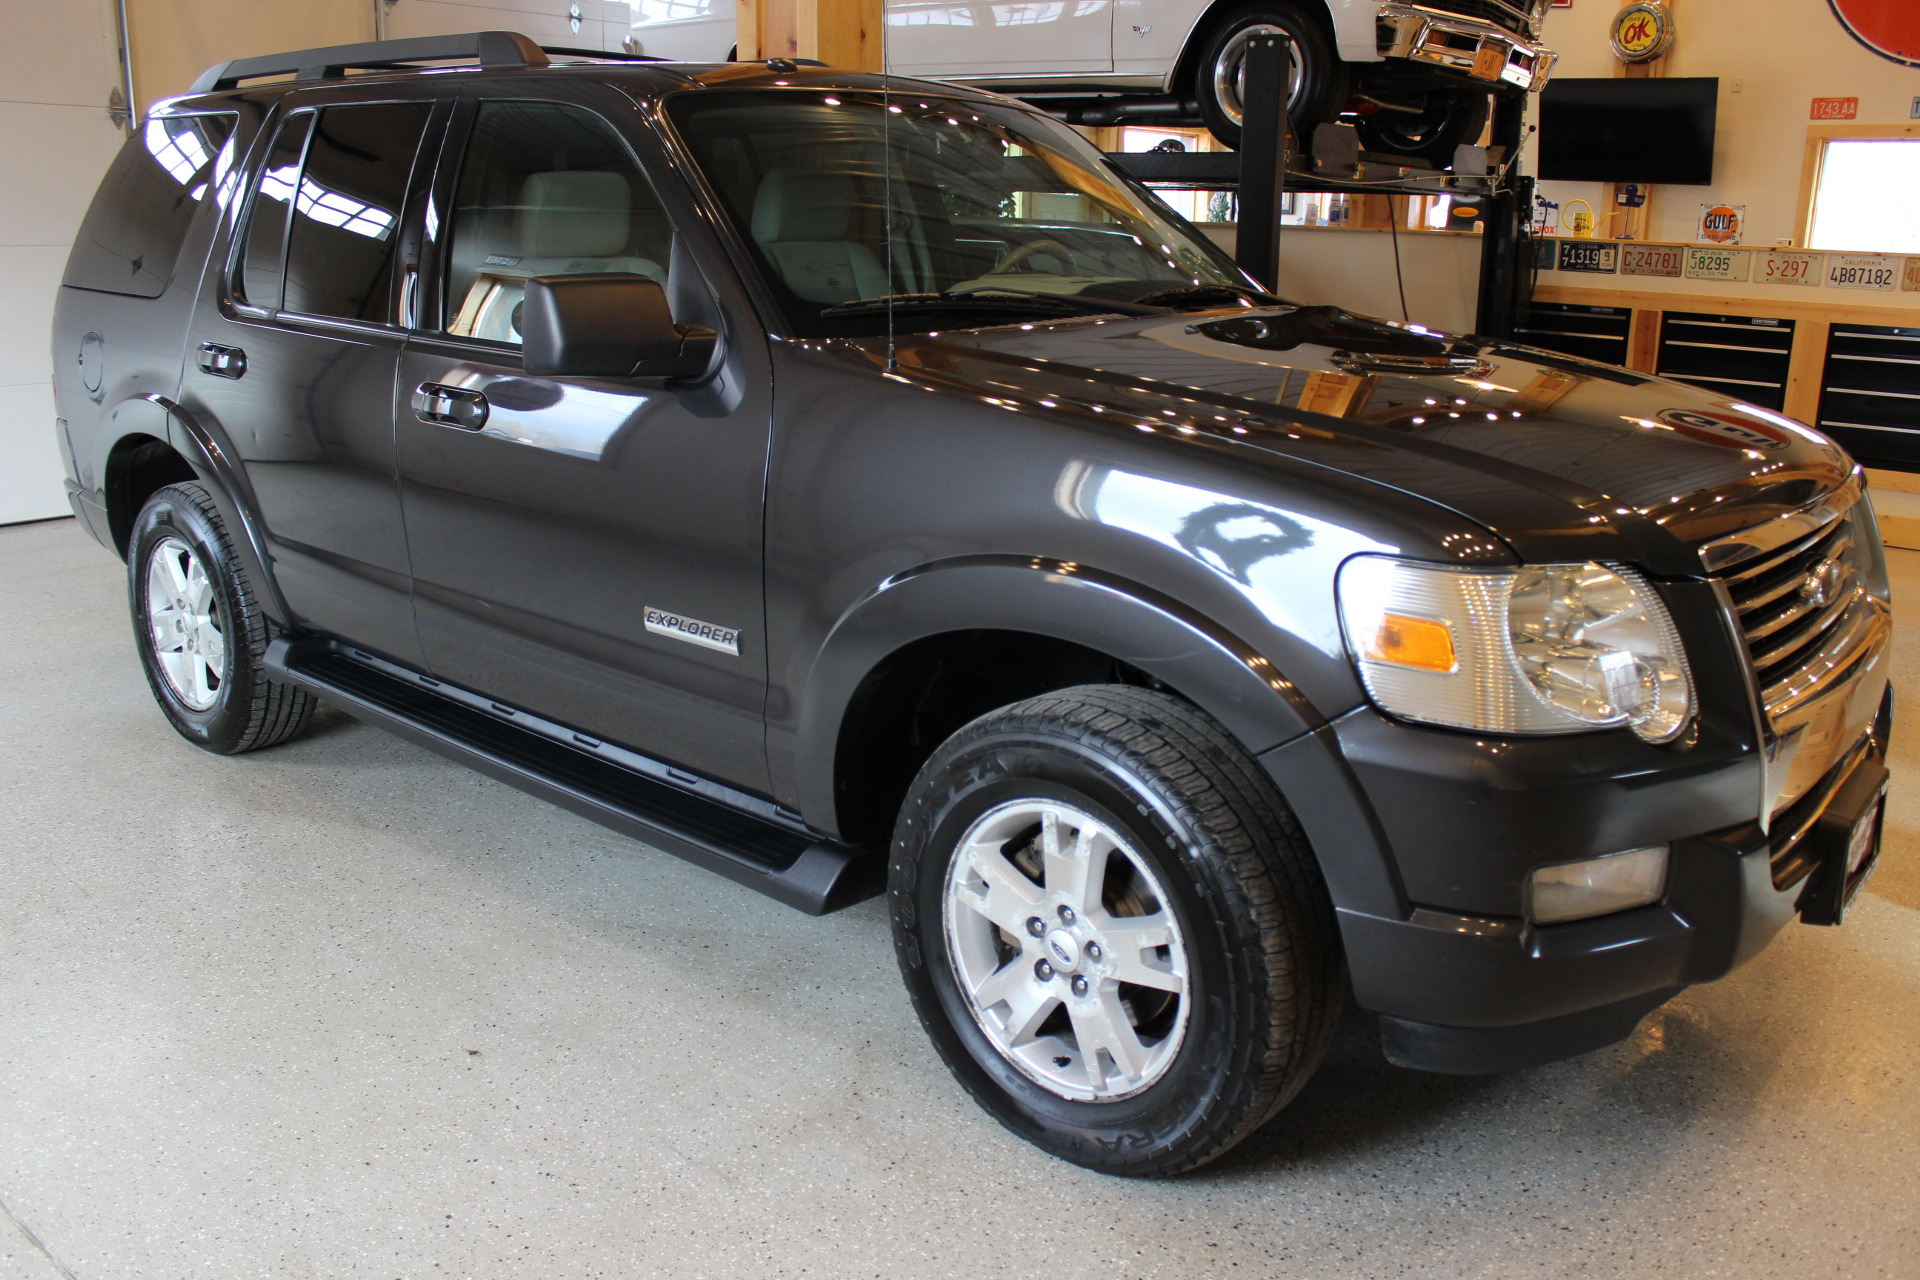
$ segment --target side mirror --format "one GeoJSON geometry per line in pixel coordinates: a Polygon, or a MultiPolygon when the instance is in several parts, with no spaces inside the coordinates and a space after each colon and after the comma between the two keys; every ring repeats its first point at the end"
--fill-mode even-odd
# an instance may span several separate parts
{"type": "Polygon", "coordinates": [[[615,377],[697,378],[708,370],[717,341],[715,331],[702,326],[674,324],[662,284],[648,276],[625,273],[533,277],[526,282],[520,324],[523,340],[523,367],[528,374],[615,377]]]}

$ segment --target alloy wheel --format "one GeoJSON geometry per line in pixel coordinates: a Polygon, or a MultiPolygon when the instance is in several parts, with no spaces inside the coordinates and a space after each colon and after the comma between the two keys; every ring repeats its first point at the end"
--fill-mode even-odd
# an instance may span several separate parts
{"type": "Polygon", "coordinates": [[[1147,864],[1111,826],[1068,803],[1025,798],[1000,805],[975,820],[957,844],[944,891],[944,925],[957,984],[977,1025],[1000,1054],[1023,1074],[1060,1097],[1078,1101],[1112,1101],[1145,1091],[1165,1074],[1179,1051],[1189,1015],[1187,947],[1165,891],[1147,864]]]}
{"type": "Polygon", "coordinates": [[[146,614],[154,655],[172,693],[189,709],[203,712],[214,707],[227,676],[228,651],[217,593],[194,549],[176,537],[165,537],[155,547],[148,560],[146,583],[146,614]]]}
{"type": "MultiPolygon", "coordinates": [[[[1254,23],[1234,32],[1221,47],[1214,60],[1211,80],[1213,93],[1224,115],[1236,126],[1244,125],[1245,73],[1247,46],[1255,35],[1291,35],[1284,28],[1270,23],[1254,23]]],[[[1303,72],[1297,51],[1290,46],[1288,71],[1287,104],[1290,112],[1298,110],[1303,86],[1303,72]]]]}

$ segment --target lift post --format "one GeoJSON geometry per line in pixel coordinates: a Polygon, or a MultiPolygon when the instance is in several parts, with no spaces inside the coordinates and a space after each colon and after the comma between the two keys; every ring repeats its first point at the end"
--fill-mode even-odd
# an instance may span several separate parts
{"type": "Polygon", "coordinates": [[[1236,190],[1240,196],[1235,260],[1265,287],[1277,290],[1280,255],[1280,212],[1285,192],[1474,196],[1485,198],[1476,327],[1481,336],[1506,339],[1513,335],[1530,250],[1523,222],[1530,205],[1531,180],[1517,173],[1517,158],[1524,133],[1525,91],[1495,89],[1489,172],[1475,174],[1424,169],[1412,158],[1360,152],[1356,161],[1351,141],[1327,149],[1330,173],[1318,173],[1316,153],[1324,140],[1317,136],[1310,147],[1294,137],[1285,97],[1290,50],[1285,35],[1261,35],[1248,42],[1241,149],[1237,153],[1211,152],[1109,153],[1109,159],[1139,181],[1193,189],[1236,190]]]}
{"type": "Polygon", "coordinates": [[[1236,259],[1242,267],[1269,291],[1278,289],[1281,227],[1280,218],[1291,163],[1292,139],[1286,89],[1290,78],[1291,40],[1282,32],[1261,32],[1248,41],[1244,61],[1243,120],[1239,154],[1239,205],[1236,259]]]}

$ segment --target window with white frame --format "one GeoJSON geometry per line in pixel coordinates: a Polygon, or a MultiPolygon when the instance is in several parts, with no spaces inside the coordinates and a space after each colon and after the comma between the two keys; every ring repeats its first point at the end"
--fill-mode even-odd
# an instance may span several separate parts
{"type": "Polygon", "coordinates": [[[1911,212],[1920,201],[1920,139],[1832,139],[1826,142],[1814,197],[1808,247],[1815,250],[1920,253],[1920,223],[1911,212]]]}

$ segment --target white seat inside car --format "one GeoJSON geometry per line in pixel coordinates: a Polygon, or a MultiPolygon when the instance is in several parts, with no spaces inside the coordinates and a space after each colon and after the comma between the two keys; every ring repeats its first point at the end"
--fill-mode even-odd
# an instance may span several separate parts
{"type": "Polygon", "coordinates": [[[887,274],[872,249],[848,237],[855,197],[849,176],[817,169],[775,169],[764,177],[754,199],[752,234],[791,291],[810,302],[835,303],[887,294],[887,274]]]}
{"type": "Polygon", "coordinates": [[[520,189],[510,244],[483,257],[451,331],[504,341],[520,341],[512,318],[524,291],[524,280],[537,276],[597,273],[631,273],[649,276],[665,284],[669,273],[657,260],[633,253],[633,194],[625,175],[601,170],[557,170],[530,174],[520,189]]]}

